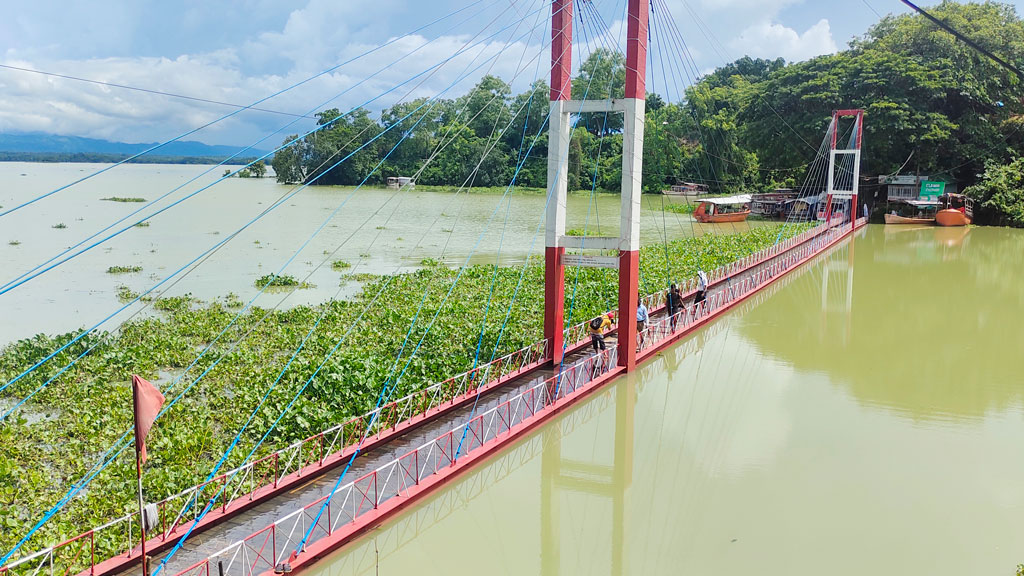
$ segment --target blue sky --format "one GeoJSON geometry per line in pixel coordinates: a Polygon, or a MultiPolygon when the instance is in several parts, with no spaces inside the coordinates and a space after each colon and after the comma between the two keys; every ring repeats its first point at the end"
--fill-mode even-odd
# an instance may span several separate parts
{"type": "MultiPolygon", "coordinates": [[[[7,2],[0,25],[0,64],[51,71],[240,104],[253,102],[396,37],[402,37],[392,45],[261,105],[288,112],[305,112],[349,89],[331,103],[343,109],[359,104],[470,46],[434,73],[381,97],[369,106],[375,110],[406,97],[442,95],[448,97],[464,93],[486,70],[500,75],[521,88],[536,76],[536,61],[546,58],[540,29],[532,31],[543,0],[377,0],[370,2],[347,0],[189,0],[178,2],[143,0],[101,0],[90,2],[7,2]],[[462,7],[462,12],[411,37],[402,35],[462,7]],[[365,83],[352,87],[388,64],[392,65],[365,83]],[[418,47],[413,57],[391,64],[418,47]]],[[[693,56],[697,70],[704,71],[746,54],[797,61],[840,49],[879,19],[875,13],[905,12],[906,8],[897,0],[664,0],[693,56]]],[[[218,118],[231,109],[0,69],[0,132],[36,131],[132,141],[151,141],[169,138],[218,118]]],[[[210,143],[247,144],[284,126],[288,117],[247,111],[189,137],[210,143]]],[[[617,41],[624,0],[591,0],[608,25],[604,42],[617,41]]],[[[581,29],[577,31],[578,52],[587,52],[581,29]]],[[[654,77],[654,85],[670,86],[668,80],[654,77]]],[[[1014,3],[1024,13],[1024,0],[1014,3]]],[[[302,122],[287,132],[298,132],[302,122]]]]}

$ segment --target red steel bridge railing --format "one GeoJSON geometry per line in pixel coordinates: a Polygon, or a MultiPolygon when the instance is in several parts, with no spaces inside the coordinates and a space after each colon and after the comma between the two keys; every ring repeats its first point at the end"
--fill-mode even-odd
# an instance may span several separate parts
{"type": "MultiPolygon", "coordinates": [[[[549,356],[545,339],[435,384],[252,461],[156,503],[158,532],[151,540],[164,541],[176,538],[184,525],[193,521],[200,513],[205,502],[194,497],[203,488],[224,486],[220,512],[224,514],[258,500],[261,490],[277,488],[288,476],[300,477],[318,473],[327,460],[352,451],[371,419],[374,423],[367,440],[379,438],[428,413],[443,410],[457,398],[500,385],[512,378],[541,366],[549,356]]],[[[0,576],[19,575],[96,574],[97,548],[132,559],[139,544],[138,514],[132,512],[62,542],[15,560],[0,569],[0,576]]],[[[793,254],[728,289],[730,296],[723,292],[715,293],[696,313],[692,308],[677,314],[675,331],[668,318],[650,324],[645,331],[643,350],[651,348],[667,336],[700,320],[722,305],[754,290],[767,278],[789,268],[780,268],[783,262],[798,261],[793,254]]],[[[710,286],[718,285],[761,265],[804,244],[799,253],[815,252],[808,241],[845,234],[849,225],[835,224],[823,233],[824,226],[817,226],[765,249],[708,272],[710,286]]],[[[588,319],[564,330],[565,342],[574,342],[570,349],[586,345],[588,319]]],[[[651,312],[664,308],[668,289],[645,296],[642,300],[651,312]]],[[[696,291],[697,279],[692,278],[682,282],[679,287],[685,297],[696,291]]],[[[591,357],[566,369],[579,370],[578,365],[597,357],[591,357]]],[[[857,228],[866,222],[862,217],[856,224],[857,228]]]]}
{"type": "MultiPolygon", "coordinates": [[[[307,547],[359,523],[361,519],[376,512],[385,503],[411,494],[420,484],[454,466],[458,458],[466,458],[512,436],[531,419],[553,409],[559,401],[602,383],[606,374],[617,365],[618,344],[613,344],[607,349],[565,367],[561,374],[552,376],[400,457],[339,488],[333,495],[325,496],[298,509],[266,527],[212,554],[207,558],[179,572],[174,576],[210,576],[212,570],[219,576],[257,576],[271,572],[288,558],[305,534],[311,531],[307,547]],[[461,453],[454,454],[465,429],[466,433],[461,453]],[[317,517],[321,507],[326,512],[317,517]]],[[[653,353],[655,348],[703,323],[829,247],[849,233],[849,226],[833,226],[826,229],[818,227],[763,252],[760,261],[747,259],[716,271],[716,279],[736,278],[728,286],[699,304],[688,306],[674,316],[655,321],[645,330],[642,352],[653,353]],[[722,275],[722,270],[735,273],[722,275]]],[[[856,226],[865,224],[862,218],[856,226]]]]}

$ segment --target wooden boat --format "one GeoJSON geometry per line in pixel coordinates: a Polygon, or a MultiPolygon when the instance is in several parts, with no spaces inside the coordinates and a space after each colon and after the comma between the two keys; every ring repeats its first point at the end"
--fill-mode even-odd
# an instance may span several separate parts
{"type": "Polygon", "coordinates": [[[889,201],[884,219],[886,224],[917,225],[930,225],[935,223],[935,215],[941,204],[937,201],[927,200],[900,199],[889,201]]]}
{"type": "Polygon", "coordinates": [[[700,223],[731,223],[745,221],[750,214],[751,195],[738,195],[724,198],[706,198],[701,200],[694,213],[694,218],[700,223]]]}
{"type": "Polygon", "coordinates": [[[936,217],[926,218],[921,218],[905,217],[894,214],[888,213],[884,215],[885,224],[905,224],[928,225],[936,224],[936,217]]]}
{"type": "Polygon", "coordinates": [[[973,216],[973,201],[969,198],[960,194],[945,194],[940,199],[945,207],[936,213],[935,221],[938,225],[948,227],[961,227],[971,224],[973,216]]]}
{"type": "Polygon", "coordinates": [[[940,226],[951,227],[962,227],[971,224],[972,220],[959,210],[955,209],[944,209],[937,212],[934,222],[940,226]]]}
{"type": "Polygon", "coordinates": [[[671,186],[669,190],[661,190],[662,194],[673,196],[696,196],[709,193],[709,189],[706,185],[686,182],[681,184],[671,186]]]}

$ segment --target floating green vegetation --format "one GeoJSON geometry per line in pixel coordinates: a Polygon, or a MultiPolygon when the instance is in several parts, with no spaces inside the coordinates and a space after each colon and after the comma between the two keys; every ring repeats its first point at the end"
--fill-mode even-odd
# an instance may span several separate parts
{"type": "Polygon", "coordinates": [[[664,205],[665,211],[681,214],[693,214],[696,208],[696,204],[688,203],[682,203],[678,204],[668,204],[664,205]]]}
{"type": "Polygon", "coordinates": [[[241,300],[237,294],[233,292],[229,292],[228,294],[222,297],[223,302],[226,307],[231,308],[240,308],[244,306],[244,302],[241,300]]]}
{"type": "MultiPolygon", "coordinates": [[[[482,326],[484,361],[540,340],[543,330],[543,260],[535,257],[528,267],[471,266],[460,272],[434,259],[424,259],[420,269],[392,276],[345,276],[365,283],[350,300],[298,306],[285,310],[250,309],[238,315],[235,294],[204,304],[189,295],[155,299],[152,306],[161,313],[136,317],[112,333],[96,333],[69,344],[78,333],[35,336],[0,348],[0,382],[5,382],[63,345],[70,344],[45,365],[0,392],[0,403],[24,397],[89,348],[96,347],[27,402],[26,410],[61,410],[61,419],[28,422],[17,413],[0,425],[0,549],[8,550],[63,493],[68,482],[82,477],[117,438],[132,426],[130,375],[145,375],[160,386],[169,399],[191,385],[190,391],[156,423],[148,438],[150,460],[146,464],[146,498],[151,501],[163,499],[203,480],[211,467],[263,397],[315,323],[322,319],[244,434],[225,466],[233,468],[264,434],[297,389],[344,336],[341,346],[272,432],[257,457],[371,409],[417,314],[414,338],[423,341],[404,376],[395,383],[394,399],[472,367],[482,326]],[[197,365],[185,371],[206,346],[212,346],[197,365]],[[168,374],[183,375],[172,389],[168,374]]],[[[765,225],[741,234],[700,236],[646,246],[640,251],[642,293],[663,289],[669,281],[692,277],[699,267],[709,270],[771,245],[781,229],[765,225]]],[[[132,509],[136,499],[134,454],[128,449],[39,532],[32,543],[35,550],[104,523],[132,509]]],[[[575,298],[566,302],[566,324],[576,323],[617,305],[617,271],[586,268],[566,275],[575,286],[575,298]]],[[[111,537],[96,539],[96,557],[108,557],[116,546],[111,537]]],[[[268,275],[256,282],[295,287],[298,279],[268,275]]],[[[121,285],[117,297],[128,302],[140,295],[121,285]]],[[[783,235],[798,234],[804,227],[788,226],[783,235]]]]}
{"type": "Polygon", "coordinates": [[[287,275],[279,275],[269,274],[259,277],[254,283],[257,288],[263,288],[267,287],[274,288],[295,287],[301,289],[310,288],[314,286],[306,282],[301,282],[293,276],[287,275]]]}
{"type": "Polygon", "coordinates": [[[21,244],[21,242],[17,240],[12,240],[7,243],[11,246],[17,246],[21,244]]]}
{"type": "Polygon", "coordinates": [[[185,311],[191,308],[192,303],[196,302],[190,293],[181,296],[167,297],[163,297],[156,299],[153,303],[153,308],[166,312],[180,312],[185,311]]]}
{"type": "Polygon", "coordinates": [[[341,260],[337,260],[332,262],[331,266],[333,270],[338,271],[344,270],[352,267],[349,262],[341,260]]]}
{"type": "Polygon", "coordinates": [[[123,285],[118,286],[116,294],[119,300],[124,303],[132,301],[139,297],[139,293],[135,292],[128,287],[123,285]]]}
{"type": "Polygon", "coordinates": [[[118,274],[135,273],[142,272],[143,270],[142,266],[132,265],[130,266],[111,266],[105,271],[109,274],[118,274]]]}
{"type": "Polygon", "coordinates": [[[100,200],[106,201],[126,203],[143,203],[148,201],[144,198],[138,197],[118,197],[115,196],[111,197],[103,198],[100,200]]]}
{"type": "Polygon", "coordinates": [[[56,224],[51,227],[54,229],[66,229],[67,225],[62,222],[56,224]]]}
{"type": "Polygon", "coordinates": [[[149,221],[143,221],[135,224],[134,227],[139,228],[143,228],[151,226],[149,221]]]}
{"type": "Polygon", "coordinates": [[[362,272],[362,273],[347,274],[343,277],[342,282],[358,282],[362,283],[379,280],[382,276],[375,274],[362,272]]]}

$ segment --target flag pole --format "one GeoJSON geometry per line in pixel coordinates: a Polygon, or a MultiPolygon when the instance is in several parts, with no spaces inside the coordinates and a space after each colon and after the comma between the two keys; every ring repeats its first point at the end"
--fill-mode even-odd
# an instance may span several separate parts
{"type": "Polygon", "coordinates": [[[139,420],[139,413],[140,403],[138,385],[134,378],[132,379],[133,401],[133,411],[137,476],[138,488],[139,520],[141,537],[142,573],[143,576],[149,576],[148,563],[146,551],[146,529],[144,511],[144,504],[142,488],[142,448],[144,439],[140,433],[139,420]]]}

